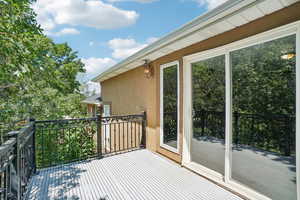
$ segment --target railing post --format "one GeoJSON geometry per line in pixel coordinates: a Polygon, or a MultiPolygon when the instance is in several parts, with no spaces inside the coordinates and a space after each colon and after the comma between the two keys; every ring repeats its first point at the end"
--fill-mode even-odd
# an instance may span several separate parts
{"type": "Polygon", "coordinates": [[[97,114],[97,153],[98,157],[101,157],[102,155],[102,114],[100,113],[101,114],[97,114]]]}
{"type": "Polygon", "coordinates": [[[33,166],[32,165],[33,169],[33,174],[36,174],[36,144],[35,140],[36,134],[36,128],[35,119],[33,118],[31,118],[30,121],[32,124],[32,129],[33,133],[32,138],[33,136],[32,141],[32,143],[33,147],[32,145],[33,150],[32,148],[33,152],[33,164],[32,162],[33,166]]]}
{"type": "MultiPolygon", "coordinates": [[[[15,169],[16,173],[15,177],[11,177],[11,178],[15,178],[15,180],[17,183],[17,188],[13,188],[14,185],[13,184],[11,189],[16,190],[17,200],[20,200],[21,198],[21,187],[20,170],[20,158],[19,145],[19,141],[18,137],[19,131],[12,131],[7,134],[7,136],[10,138],[15,138],[16,140],[15,148],[14,151],[14,155],[15,157],[13,161],[13,165],[15,169]]],[[[12,168],[11,170],[13,170],[12,168]]]]}
{"type": "Polygon", "coordinates": [[[142,134],[140,148],[146,148],[146,119],[147,121],[146,111],[143,111],[142,114],[142,134]]]}

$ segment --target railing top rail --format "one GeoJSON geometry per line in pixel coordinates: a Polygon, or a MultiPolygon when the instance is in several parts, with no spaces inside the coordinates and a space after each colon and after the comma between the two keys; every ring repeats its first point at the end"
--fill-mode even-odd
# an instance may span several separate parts
{"type": "Polygon", "coordinates": [[[6,156],[7,153],[13,149],[16,142],[16,139],[15,138],[11,138],[9,139],[0,146],[0,158],[2,161],[2,156],[6,156]]]}
{"type": "Polygon", "coordinates": [[[138,117],[144,117],[144,115],[142,114],[134,114],[130,115],[115,115],[103,117],[101,117],[105,119],[106,118],[123,118],[138,117]]]}
{"type": "Polygon", "coordinates": [[[65,122],[74,121],[92,121],[98,119],[95,117],[91,117],[93,118],[80,118],[70,119],[66,119],[50,120],[37,120],[34,122],[39,123],[58,123],[62,122],[61,123],[65,122]]]}
{"type": "Polygon", "coordinates": [[[35,124],[33,122],[29,122],[29,123],[25,125],[18,131],[20,135],[21,134],[24,134],[28,132],[33,128],[31,127],[35,124]]]}
{"type": "MultiPolygon", "coordinates": [[[[74,121],[90,121],[97,120],[97,117],[92,117],[88,118],[79,118],[65,119],[49,120],[36,120],[35,123],[57,123],[61,122],[61,123],[65,122],[74,121]]],[[[101,118],[104,119],[110,119],[115,118],[119,119],[124,118],[131,118],[144,117],[144,115],[142,114],[133,114],[131,115],[115,115],[104,117],[101,118]]]]}

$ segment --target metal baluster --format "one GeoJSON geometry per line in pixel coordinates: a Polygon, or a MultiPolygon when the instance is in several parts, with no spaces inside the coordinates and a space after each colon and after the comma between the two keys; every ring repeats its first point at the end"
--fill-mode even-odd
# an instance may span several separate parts
{"type": "Polygon", "coordinates": [[[121,122],[119,122],[118,125],[118,138],[119,138],[118,143],[119,147],[118,150],[121,151],[121,144],[120,139],[121,135],[120,137],[121,131],[120,126],[121,122]]]}
{"type": "Polygon", "coordinates": [[[114,152],[116,152],[116,138],[117,140],[116,135],[116,123],[112,124],[114,125],[114,139],[113,137],[114,145],[114,152]]]}
{"type": "Polygon", "coordinates": [[[68,152],[69,156],[68,160],[72,160],[71,159],[73,156],[71,150],[72,152],[71,147],[71,143],[72,145],[71,138],[70,133],[71,135],[70,131],[71,131],[69,127],[68,129],[68,152]]]}
{"type": "Polygon", "coordinates": [[[112,134],[111,127],[111,122],[109,125],[109,131],[110,129],[109,134],[111,136],[109,136],[110,150],[110,154],[112,151],[112,137],[111,139],[112,134]]]}
{"type": "Polygon", "coordinates": [[[106,132],[107,126],[106,128],[107,124],[105,122],[104,127],[104,150],[106,155],[107,151],[107,146],[106,142],[107,136],[107,130],[106,132]]]}
{"type": "Polygon", "coordinates": [[[131,120],[130,125],[131,129],[130,127],[131,132],[130,130],[131,134],[130,132],[131,136],[131,144],[130,148],[134,147],[133,146],[133,133],[132,126],[132,122],[131,120]]]}
{"type": "Polygon", "coordinates": [[[129,121],[128,120],[126,121],[127,127],[127,149],[129,149],[129,140],[130,142],[129,137],[129,121]]]}
{"type": "Polygon", "coordinates": [[[42,160],[41,167],[44,167],[45,163],[44,158],[45,157],[44,152],[44,128],[45,127],[41,126],[42,128],[41,133],[41,137],[42,143],[41,141],[42,145],[41,143],[42,153],[42,160]]]}
{"type": "Polygon", "coordinates": [[[122,123],[123,127],[122,131],[123,135],[122,133],[123,139],[123,146],[122,150],[126,149],[125,148],[125,139],[124,132],[125,134],[124,127],[124,120],[122,123]]]}
{"type": "Polygon", "coordinates": [[[137,137],[136,133],[137,135],[136,130],[136,121],[134,121],[134,128],[135,132],[134,130],[135,134],[134,132],[135,138],[135,149],[137,146],[137,137]]]}

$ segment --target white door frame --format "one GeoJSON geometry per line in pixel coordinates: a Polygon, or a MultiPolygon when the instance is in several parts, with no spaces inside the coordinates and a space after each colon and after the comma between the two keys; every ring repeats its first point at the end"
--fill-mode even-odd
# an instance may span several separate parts
{"type": "Polygon", "coordinates": [[[161,147],[168,150],[178,154],[179,152],[179,130],[180,108],[180,79],[179,74],[180,76],[179,69],[179,61],[175,61],[173,62],[167,63],[160,66],[160,147],[161,147]],[[164,130],[163,107],[164,109],[163,93],[164,95],[163,84],[163,74],[164,74],[163,70],[166,68],[174,66],[176,65],[177,71],[177,148],[172,147],[163,143],[164,130]]]}
{"type": "MultiPolygon", "coordinates": [[[[300,101],[300,21],[298,21],[260,34],[214,49],[183,57],[183,116],[183,150],[182,165],[192,169],[207,177],[248,197],[260,200],[269,200],[271,199],[249,188],[238,183],[231,178],[232,156],[232,150],[231,152],[232,143],[232,80],[230,58],[230,52],[280,38],[291,35],[296,35],[296,103],[300,101]],[[198,164],[191,162],[191,154],[190,156],[192,129],[192,83],[191,76],[192,78],[191,64],[197,61],[217,56],[224,54],[225,56],[225,85],[226,91],[225,98],[226,102],[225,145],[225,175],[224,177],[218,173],[198,164]]],[[[300,103],[296,104],[296,175],[298,184],[297,189],[298,200],[300,200],[300,103]]]]}

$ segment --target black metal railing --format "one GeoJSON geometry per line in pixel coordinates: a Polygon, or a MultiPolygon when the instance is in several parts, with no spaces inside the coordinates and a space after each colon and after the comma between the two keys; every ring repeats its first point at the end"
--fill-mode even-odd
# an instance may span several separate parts
{"type": "Polygon", "coordinates": [[[25,193],[30,177],[34,174],[36,169],[35,162],[35,126],[33,120],[30,123],[22,128],[18,131],[12,131],[7,134],[8,140],[0,146],[0,165],[1,169],[0,174],[0,200],[13,199],[22,199],[25,193]]]}
{"type": "Polygon", "coordinates": [[[100,151],[102,155],[126,151],[140,148],[145,146],[145,124],[146,114],[144,113],[140,115],[113,116],[101,118],[101,130],[102,142],[98,142],[98,144],[101,144],[100,151]]]}
{"type": "Polygon", "coordinates": [[[146,143],[145,139],[146,133],[146,112],[139,115],[134,115],[103,117],[100,115],[94,118],[72,119],[35,121],[31,119],[27,124],[17,131],[12,131],[7,134],[6,141],[0,145],[0,200],[15,199],[19,200],[23,199],[26,192],[26,188],[32,175],[36,172],[37,169],[53,166],[94,157],[100,158],[107,155],[134,150],[145,147],[146,143]]]}
{"type": "Polygon", "coordinates": [[[96,148],[97,126],[97,118],[85,118],[81,119],[74,119],[52,120],[36,121],[36,152],[37,168],[43,168],[57,165],[85,159],[92,157],[96,155],[96,148]]]}
{"type": "MultiPolygon", "coordinates": [[[[289,156],[295,154],[295,118],[294,116],[279,114],[250,114],[233,112],[233,143],[235,147],[243,147],[248,146],[267,151],[279,153],[282,155],[289,156]]],[[[225,113],[223,112],[201,110],[193,112],[193,128],[194,130],[193,137],[197,138],[216,139],[224,142],[225,136],[225,113]]]]}
{"type": "Polygon", "coordinates": [[[4,143],[4,144],[0,146],[0,167],[1,165],[0,174],[0,199],[3,200],[9,199],[15,196],[16,197],[17,195],[16,188],[12,188],[12,176],[13,170],[15,174],[15,169],[13,165],[12,166],[13,161],[15,158],[14,152],[16,141],[17,140],[13,138],[8,140],[4,143]],[[12,191],[14,190],[15,192],[12,191]]]}
{"type": "Polygon", "coordinates": [[[94,118],[72,119],[56,120],[36,121],[36,152],[37,168],[43,168],[90,158],[95,157],[100,157],[108,154],[131,150],[136,148],[140,148],[142,144],[142,137],[145,133],[145,114],[139,115],[131,115],[119,116],[103,117],[100,115],[94,118]]]}

